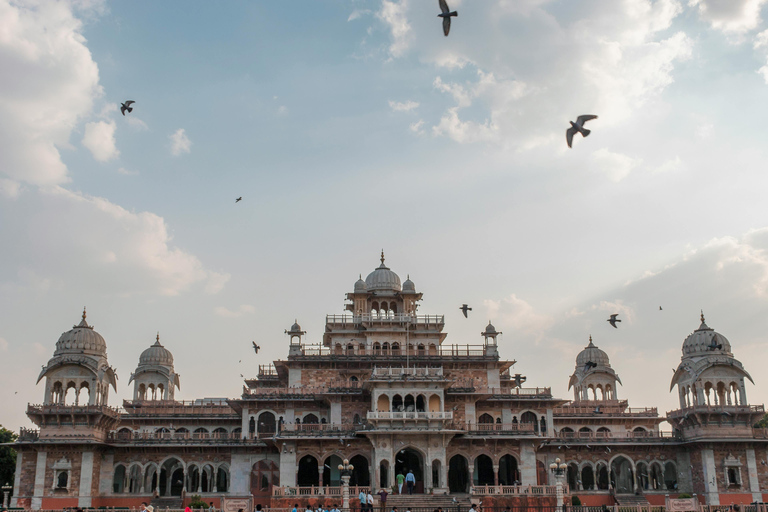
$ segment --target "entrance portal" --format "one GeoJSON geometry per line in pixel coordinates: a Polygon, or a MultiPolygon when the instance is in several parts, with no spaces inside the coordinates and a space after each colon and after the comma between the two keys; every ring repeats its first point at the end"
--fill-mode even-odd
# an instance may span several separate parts
{"type": "Polygon", "coordinates": [[[448,471],[449,489],[451,493],[465,493],[469,491],[469,479],[468,464],[466,458],[461,455],[454,455],[449,462],[449,473],[448,471]]]}
{"type": "MultiPolygon", "coordinates": [[[[395,476],[401,473],[407,477],[408,471],[412,471],[415,477],[416,483],[414,487],[414,493],[424,493],[423,463],[421,455],[415,450],[411,448],[407,448],[399,451],[396,455],[395,476]]],[[[403,493],[407,493],[407,484],[403,485],[403,493]]]]}

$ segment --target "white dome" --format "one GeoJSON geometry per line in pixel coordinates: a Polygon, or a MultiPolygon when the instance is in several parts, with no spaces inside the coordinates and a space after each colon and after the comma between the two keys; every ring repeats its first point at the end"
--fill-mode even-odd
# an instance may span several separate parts
{"type": "Polygon", "coordinates": [[[367,291],[367,287],[366,282],[362,280],[361,275],[360,277],[354,286],[354,292],[358,293],[361,292],[365,292],[367,291]]]}
{"type": "Polygon", "coordinates": [[[718,354],[731,354],[731,347],[730,343],[725,336],[716,332],[707,326],[702,312],[701,319],[701,324],[698,329],[689,335],[685,340],[682,347],[683,357],[692,356],[700,356],[718,354]],[[721,349],[716,347],[721,345],[721,349]]]}
{"type": "Polygon", "coordinates": [[[62,334],[56,344],[54,356],[66,354],[87,354],[99,356],[106,356],[106,343],[104,339],[100,334],[93,330],[93,327],[88,325],[86,321],[86,313],[84,309],[81,322],[71,330],[62,334]]]}
{"type": "Polygon", "coordinates": [[[139,361],[139,366],[146,365],[156,365],[173,366],[173,358],[172,353],[160,344],[158,335],[156,342],[141,353],[139,361]]]}
{"type": "Polygon", "coordinates": [[[594,345],[590,336],[589,345],[586,347],[577,355],[576,362],[577,367],[582,367],[588,362],[592,362],[600,366],[610,367],[609,357],[605,352],[594,345]]]}
{"type": "Polygon", "coordinates": [[[415,284],[410,280],[409,275],[405,282],[403,282],[402,286],[402,290],[405,292],[415,292],[415,284]]]}
{"type": "Polygon", "coordinates": [[[384,255],[382,250],[381,261],[381,265],[368,275],[365,281],[368,291],[380,290],[397,291],[401,291],[401,282],[398,275],[385,266],[384,261],[384,255]]]}

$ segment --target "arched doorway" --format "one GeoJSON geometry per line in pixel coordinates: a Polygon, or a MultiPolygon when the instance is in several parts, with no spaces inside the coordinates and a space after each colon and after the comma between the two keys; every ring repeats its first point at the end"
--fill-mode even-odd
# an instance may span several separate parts
{"type": "Polygon", "coordinates": [[[306,455],[300,459],[297,477],[297,485],[301,487],[304,486],[319,486],[318,460],[314,456],[306,455]]]}
{"type": "Polygon", "coordinates": [[[582,468],[581,473],[582,486],[584,490],[594,490],[595,486],[595,481],[593,469],[591,466],[587,465],[582,468]]]}
{"type": "Polygon", "coordinates": [[[449,487],[449,491],[453,493],[467,493],[469,490],[469,484],[468,463],[466,458],[461,455],[454,455],[449,462],[448,481],[449,487]]]}
{"type": "Polygon", "coordinates": [[[603,463],[598,466],[597,473],[597,486],[598,490],[609,490],[609,479],[607,466],[603,463]]]}
{"type": "Polygon", "coordinates": [[[634,477],[631,463],[626,457],[620,456],[611,462],[611,480],[612,486],[618,494],[634,493],[634,477]]]}
{"type": "Polygon", "coordinates": [[[477,485],[494,485],[494,476],[493,463],[491,459],[488,455],[482,454],[475,459],[473,481],[477,485]]]}
{"type": "MultiPolygon", "coordinates": [[[[414,489],[414,493],[423,493],[424,488],[423,467],[423,462],[420,453],[411,448],[406,448],[399,451],[395,457],[395,475],[402,473],[405,477],[409,471],[413,471],[416,482],[414,489]]],[[[403,492],[406,492],[406,486],[404,486],[403,492]]]]}
{"type": "Polygon", "coordinates": [[[259,415],[258,420],[258,425],[257,429],[259,434],[264,434],[271,435],[276,432],[276,419],[274,414],[270,412],[264,412],[259,415]]]}
{"type": "Polygon", "coordinates": [[[184,485],[184,469],[180,459],[172,458],[167,460],[162,464],[160,474],[160,494],[163,496],[181,496],[184,485]]]}
{"type": "Polygon", "coordinates": [[[274,461],[268,460],[262,460],[253,465],[251,473],[251,480],[250,484],[251,492],[255,497],[260,498],[270,497],[272,493],[272,487],[279,486],[279,467],[274,461]]]}
{"type": "Polygon", "coordinates": [[[385,489],[390,490],[389,481],[389,461],[385,460],[380,463],[380,479],[379,486],[381,489],[385,489]]]}
{"type": "Polygon", "coordinates": [[[336,455],[331,455],[325,459],[324,463],[323,480],[323,486],[332,486],[336,487],[341,486],[341,474],[337,467],[342,464],[342,460],[340,456],[336,455]]]}
{"type": "Polygon", "coordinates": [[[350,460],[350,462],[354,467],[350,480],[350,485],[355,486],[370,486],[370,479],[369,462],[363,455],[355,455],[350,460]]]}
{"type": "Polygon", "coordinates": [[[520,481],[517,461],[511,454],[506,454],[499,460],[499,485],[514,485],[520,481]]]}

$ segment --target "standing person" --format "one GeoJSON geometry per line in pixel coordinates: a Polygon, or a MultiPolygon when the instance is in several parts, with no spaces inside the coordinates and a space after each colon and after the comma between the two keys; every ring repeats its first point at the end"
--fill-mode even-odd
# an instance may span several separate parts
{"type": "Polygon", "coordinates": [[[208,512],[216,512],[216,510],[213,503],[214,502],[210,502],[208,512]]]}
{"type": "Polygon", "coordinates": [[[416,482],[415,477],[412,470],[409,470],[407,475],[405,479],[407,486],[409,495],[413,495],[413,490],[416,482]]]}
{"type": "Polygon", "coordinates": [[[191,506],[187,505],[184,510],[184,512],[192,512],[191,506]]]}
{"type": "Polygon", "coordinates": [[[146,502],[142,502],[140,508],[140,512],[142,512],[146,511],[147,507],[147,503],[146,502]]]}
{"type": "Polygon", "coordinates": [[[296,504],[298,503],[294,504],[294,506],[292,510],[292,512],[298,512],[298,508],[297,510],[298,504],[296,504]]]}
{"type": "Polygon", "coordinates": [[[398,486],[398,494],[402,494],[402,490],[404,481],[405,481],[405,477],[402,472],[401,470],[397,475],[396,477],[396,481],[398,486]]]}
{"type": "Polygon", "coordinates": [[[367,493],[366,497],[369,511],[373,512],[374,506],[374,498],[370,491],[370,489],[367,493]]]}
{"type": "Polygon", "coordinates": [[[378,493],[380,497],[381,507],[382,512],[386,512],[386,502],[388,494],[387,490],[383,488],[378,493]]]}
{"type": "Polygon", "coordinates": [[[359,497],[360,503],[360,510],[364,512],[367,508],[367,496],[364,490],[361,490],[358,497],[359,497]]]}

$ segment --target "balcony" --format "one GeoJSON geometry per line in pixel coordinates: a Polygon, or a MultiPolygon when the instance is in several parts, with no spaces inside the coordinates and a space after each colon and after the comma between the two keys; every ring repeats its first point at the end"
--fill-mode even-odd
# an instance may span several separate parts
{"type": "Polygon", "coordinates": [[[374,367],[370,380],[382,381],[403,380],[444,380],[443,367],[374,367]]]}
{"type": "Polygon", "coordinates": [[[185,417],[216,417],[223,418],[238,417],[226,399],[218,399],[214,400],[174,401],[131,401],[125,400],[123,406],[127,413],[131,417],[150,417],[154,418],[185,417]]]}
{"type": "Polygon", "coordinates": [[[462,425],[454,425],[456,430],[463,430],[469,435],[477,435],[482,437],[495,436],[506,436],[510,435],[514,436],[521,435],[529,436],[534,435],[540,435],[534,423],[510,423],[506,424],[494,423],[482,424],[484,423],[466,423],[462,425]]]}
{"type": "Polygon", "coordinates": [[[314,358],[325,358],[329,360],[346,358],[361,359],[366,359],[374,361],[400,361],[404,363],[407,358],[417,359],[421,361],[437,361],[442,362],[450,359],[461,358],[472,358],[490,361],[495,361],[499,359],[498,353],[490,353],[485,345],[446,345],[426,347],[419,349],[417,345],[412,344],[410,350],[399,346],[384,348],[362,347],[358,345],[342,347],[340,344],[335,347],[327,347],[320,344],[294,346],[297,350],[289,355],[289,359],[314,358]]]}
{"type": "Polygon", "coordinates": [[[616,417],[658,417],[658,411],[656,407],[648,408],[632,408],[625,405],[606,405],[594,401],[594,405],[582,406],[574,406],[570,405],[554,408],[553,413],[555,417],[572,417],[587,416],[616,417]]]}
{"type": "Polygon", "coordinates": [[[383,429],[387,430],[391,429],[406,430],[422,430],[426,429],[435,430],[450,428],[453,418],[453,412],[449,411],[445,412],[441,411],[434,412],[398,411],[371,411],[367,413],[367,419],[374,429],[383,429]]]}
{"type": "Polygon", "coordinates": [[[337,329],[350,329],[357,330],[362,325],[370,325],[374,324],[381,325],[385,324],[402,326],[405,325],[412,325],[417,327],[436,328],[441,329],[444,325],[444,315],[410,315],[400,314],[378,315],[365,314],[359,315],[326,315],[326,324],[337,329]]]}
{"type": "Polygon", "coordinates": [[[49,415],[72,416],[80,416],[103,415],[117,419],[120,413],[119,409],[105,405],[73,405],[45,404],[41,405],[37,404],[28,404],[27,415],[49,415]]]}
{"type": "Polygon", "coordinates": [[[282,438],[287,437],[336,437],[352,435],[357,431],[366,429],[366,424],[299,424],[291,423],[282,425],[278,436],[282,438]]]}
{"type": "Polygon", "coordinates": [[[329,384],[329,386],[323,387],[304,386],[300,387],[256,387],[245,390],[243,397],[244,399],[267,400],[296,400],[301,401],[322,399],[324,395],[353,394],[363,394],[363,389],[361,383],[348,381],[340,379],[329,384]]]}
{"type": "Polygon", "coordinates": [[[267,437],[271,438],[274,436],[274,432],[264,435],[260,434],[256,436],[252,435],[244,438],[241,432],[222,433],[159,432],[111,432],[108,436],[107,441],[116,444],[133,444],[137,445],[158,444],[195,445],[216,445],[239,444],[247,444],[260,443],[263,438],[267,437]]]}
{"type": "Polygon", "coordinates": [[[557,433],[557,438],[572,443],[634,443],[638,442],[649,443],[660,443],[677,442],[681,441],[680,436],[670,431],[663,431],[625,432],[621,433],[605,432],[565,432],[561,431],[557,433]]]}
{"type": "Polygon", "coordinates": [[[551,388],[547,387],[523,388],[519,387],[515,388],[497,388],[475,385],[474,381],[460,381],[455,383],[450,387],[446,389],[446,393],[459,393],[464,394],[487,395],[489,399],[495,400],[514,399],[552,399],[551,388]]]}
{"type": "MultiPolygon", "coordinates": [[[[512,486],[500,485],[496,486],[490,485],[472,486],[469,493],[475,496],[557,496],[557,486],[512,486]]],[[[568,485],[563,485],[563,494],[569,495],[568,485]]]]}

